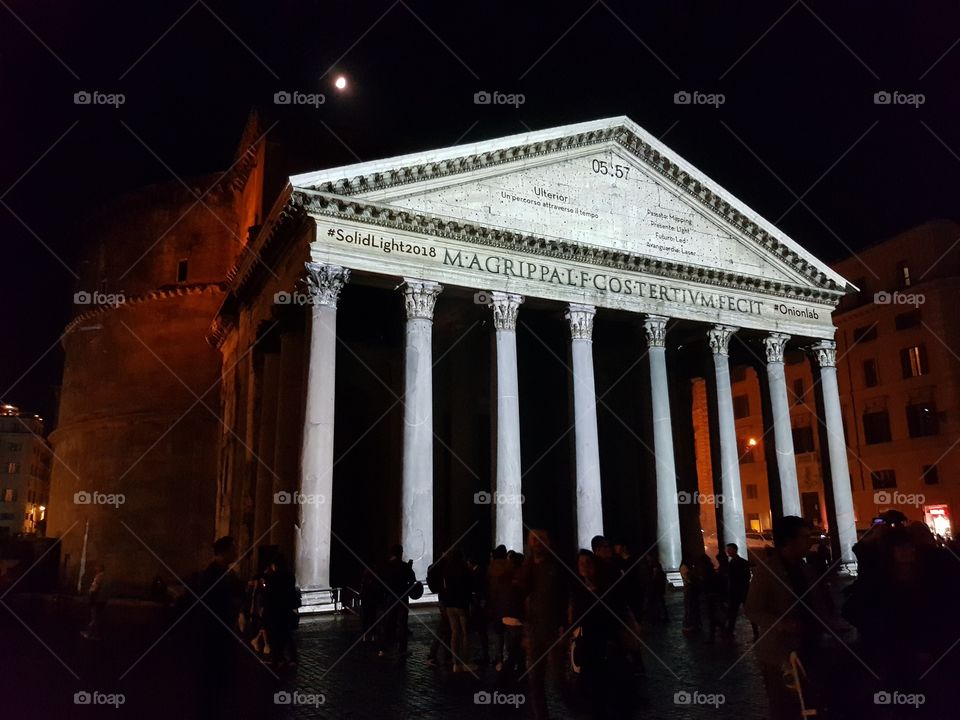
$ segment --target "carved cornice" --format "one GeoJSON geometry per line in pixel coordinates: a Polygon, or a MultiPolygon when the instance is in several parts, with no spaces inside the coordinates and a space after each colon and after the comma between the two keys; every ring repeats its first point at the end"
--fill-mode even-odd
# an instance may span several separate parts
{"type": "Polygon", "coordinates": [[[821,368],[836,367],[836,342],[825,340],[810,346],[810,351],[812,356],[821,368]]]}
{"type": "Polygon", "coordinates": [[[442,286],[435,282],[408,278],[404,278],[403,288],[406,313],[408,320],[417,319],[423,319],[432,320],[434,312],[436,300],[442,290],[442,286]]]}
{"type": "Polygon", "coordinates": [[[376,204],[366,201],[328,195],[308,190],[294,189],[291,205],[310,216],[335,218],[398,231],[405,231],[477,245],[565,261],[579,262],[609,269],[643,273],[661,277],[821,304],[833,308],[845,292],[834,287],[811,288],[780,281],[683,263],[584,243],[535,236],[376,204]]]}
{"type": "Polygon", "coordinates": [[[655,347],[664,348],[665,344],[667,317],[658,315],[649,314],[645,315],[643,323],[648,347],[655,347]]]}
{"type": "Polygon", "coordinates": [[[494,320],[495,330],[511,331],[515,331],[519,307],[524,301],[524,297],[518,294],[495,291],[491,293],[491,304],[494,320]]]}
{"type": "Polygon", "coordinates": [[[564,317],[569,321],[572,340],[583,340],[592,341],[592,334],[596,308],[590,305],[570,303],[564,317]]]}
{"type": "Polygon", "coordinates": [[[738,328],[725,325],[714,325],[708,332],[708,339],[710,348],[713,354],[726,356],[728,355],[730,338],[737,332],[738,328]]]}
{"type": "Polygon", "coordinates": [[[322,263],[305,262],[305,287],[310,298],[312,304],[336,308],[339,295],[344,285],[348,282],[350,275],[350,270],[340,266],[322,263]]]}
{"type": "Polygon", "coordinates": [[[822,290],[832,291],[841,297],[846,291],[786,244],[761,227],[628,128],[620,125],[532,143],[436,162],[431,162],[322,183],[314,188],[321,193],[345,197],[465,173],[504,164],[613,141],[659,175],[670,185],[735,228],[742,234],[793,268],[822,290]]]}
{"type": "Polygon", "coordinates": [[[765,348],[767,363],[778,363],[782,364],[784,361],[784,352],[786,344],[790,337],[789,335],[781,333],[770,333],[763,341],[765,348]]]}

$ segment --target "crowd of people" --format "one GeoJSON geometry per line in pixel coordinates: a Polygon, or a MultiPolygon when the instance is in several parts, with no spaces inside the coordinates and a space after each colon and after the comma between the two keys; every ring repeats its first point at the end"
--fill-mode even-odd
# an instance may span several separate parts
{"type": "MultiPolygon", "coordinates": [[[[927,527],[892,510],[879,517],[854,548],[859,567],[858,578],[847,586],[839,606],[828,588],[833,569],[825,544],[807,521],[790,515],[774,521],[773,547],[742,557],[736,544],[727,544],[714,560],[704,553],[686,558],[680,568],[684,599],[682,633],[709,643],[732,640],[741,613],[751,625],[754,655],[765,687],[773,720],[811,716],[858,717],[844,674],[833,672],[839,646],[844,645],[876,681],[875,692],[915,692],[930,709],[949,701],[928,688],[947,687],[959,664],[950,652],[960,632],[960,619],[950,600],[960,592],[960,546],[933,535],[927,527]],[[842,638],[842,619],[858,631],[850,646],[842,638]]],[[[425,582],[438,601],[433,640],[425,662],[443,672],[475,674],[480,667],[492,667],[503,685],[525,687],[525,700],[535,718],[546,718],[548,686],[567,701],[586,706],[593,718],[632,717],[633,676],[643,671],[642,625],[668,622],[666,574],[653,550],[637,557],[627,545],[598,536],[567,565],[556,552],[547,530],[530,530],[524,554],[499,545],[485,557],[470,556],[455,546],[429,568],[425,582]]],[[[229,683],[237,652],[237,635],[277,671],[297,667],[295,634],[301,602],[296,579],[278,554],[268,559],[258,576],[244,584],[235,571],[237,552],[233,538],[223,537],[214,544],[214,557],[183,601],[192,608],[193,631],[202,649],[203,683],[215,692],[229,683]]],[[[401,546],[393,545],[381,563],[365,572],[360,588],[362,637],[381,657],[409,658],[409,602],[425,592],[401,546]]],[[[83,636],[97,640],[108,588],[104,565],[98,564],[89,591],[90,619],[83,636]]]]}

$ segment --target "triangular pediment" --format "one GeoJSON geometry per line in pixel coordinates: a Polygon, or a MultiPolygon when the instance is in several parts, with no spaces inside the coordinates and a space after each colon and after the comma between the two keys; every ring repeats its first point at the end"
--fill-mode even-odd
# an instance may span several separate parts
{"type": "Polygon", "coordinates": [[[324,192],[403,211],[531,236],[652,258],[666,262],[819,289],[830,287],[841,291],[850,286],[845,280],[730,194],[624,117],[351,166],[291,178],[294,187],[324,192]]]}

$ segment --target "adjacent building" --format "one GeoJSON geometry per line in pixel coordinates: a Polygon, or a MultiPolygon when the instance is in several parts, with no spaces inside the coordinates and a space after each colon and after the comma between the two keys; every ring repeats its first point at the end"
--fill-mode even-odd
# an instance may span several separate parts
{"type": "Polygon", "coordinates": [[[44,536],[46,528],[46,515],[49,504],[50,487],[51,450],[44,436],[44,422],[39,416],[23,414],[14,405],[4,404],[0,406],[0,537],[27,535],[44,536]]]}

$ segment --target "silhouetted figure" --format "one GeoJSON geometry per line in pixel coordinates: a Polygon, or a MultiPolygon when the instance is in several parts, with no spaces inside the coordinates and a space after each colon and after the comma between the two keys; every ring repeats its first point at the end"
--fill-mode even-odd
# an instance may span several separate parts
{"type": "Polygon", "coordinates": [[[108,596],[106,569],[104,563],[98,563],[95,567],[94,576],[88,589],[88,602],[90,610],[90,619],[88,624],[81,634],[85,639],[100,639],[102,618],[107,604],[108,596]]]}
{"type": "Polygon", "coordinates": [[[806,676],[802,688],[807,709],[820,705],[822,684],[818,664],[820,653],[818,645],[824,626],[822,622],[830,619],[829,598],[803,559],[811,544],[812,528],[808,522],[796,516],[786,516],[775,521],[773,531],[775,549],[765,556],[757,556],[757,564],[746,602],[746,615],[759,626],[760,636],[753,649],[761,668],[773,720],[800,718],[799,694],[786,686],[783,673],[790,665],[791,653],[795,653],[806,670],[806,676]]]}
{"type": "Polygon", "coordinates": [[[726,620],[725,629],[728,634],[732,635],[735,630],[736,621],[741,607],[746,600],[751,578],[751,572],[750,563],[738,554],[738,546],[734,543],[728,543],[725,548],[725,561],[723,575],[725,581],[726,599],[726,620]]]}
{"type": "Polygon", "coordinates": [[[297,665],[298,657],[293,635],[299,620],[300,595],[293,573],[288,570],[281,559],[277,558],[271,563],[265,577],[263,592],[263,625],[271,650],[271,659],[280,667],[297,665]]]}
{"type": "Polygon", "coordinates": [[[542,720],[548,717],[546,698],[546,682],[549,673],[558,686],[562,652],[559,640],[562,636],[566,617],[567,599],[566,570],[559,565],[553,553],[549,534],[544,530],[530,530],[528,536],[528,552],[515,580],[525,599],[525,613],[524,626],[527,651],[527,673],[530,684],[530,705],[535,719],[542,720]]]}
{"type": "Polygon", "coordinates": [[[402,558],[402,547],[398,544],[391,546],[387,560],[380,568],[377,574],[382,582],[384,590],[381,603],[381,632],[378,655],[383,658],[390,646],[396,642],[400,659],[407,658],[409,599],[409,594],[416,581],[415,573],[412,568],[412,562],[405,562],[402,558]]]}
{"type": "Polygon", "coordinates": [[[513,563],[507,558],[507,551],[505,546],[501,545],[494,549],[491,555],[491,561],[486,571],[487,602],[486,613],[489,629],[489,633],[492,637],[494,645],[494,663],[497,673],[502,670],[504,655],[505,635],[503,621],[509,601],[514,571],[513,563]]]}
{"type": "Polygon", "coordinates": [[[451,641],[451,628],[447,612],[447,596],[444,579],[444,569],[446,557],[444,555],[428,568],[427,583],[429,590],[437,596],[438,608],[438,617],[436,629],[427,660],[427,665],[434,666],[439,665],[441,653],[449,650],[451,641]]]}
{"type": "Polygon", "coordinates": [[[201,668],[202,697],[205,710],[212,716],[222,716],[223,701],[229,679],[233,676],[237,645],[241,641],[236,634],[236,630],[243,599],[244,585],[232,567],[237,559],[236,545],[232,537],[225,536],[218,539],[213,546],[214,558],[200,575],[197,590],[199,600],[193,611],[201,646],[201,668]]]}
{"type": "Polygon", "coordinates": [[[467,670],[467,644],[468,635],[467,618],[472,596],[472,575],[460,549],[455,547],[446,555],[444,567],[444,581],[446,596],[447,615],[451,630],[451,650],[453,657],[453,672],[461,672],[467,670]]]}

